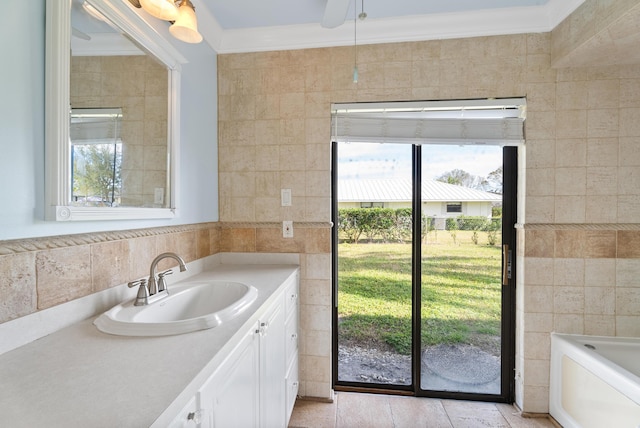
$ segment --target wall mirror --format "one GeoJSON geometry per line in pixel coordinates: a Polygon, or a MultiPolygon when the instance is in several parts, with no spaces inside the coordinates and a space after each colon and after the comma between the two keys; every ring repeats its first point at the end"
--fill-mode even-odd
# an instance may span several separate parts
{"type": "Polygon", "coordinates": [[[172,218],[176,216],[178,196],[176,192],[178,179],[180,68],[186,61],[177,49],[144,20],[128,2],[120,0],[47,0],[46,79],[45,199],[47,220],[63,221],[172,218]]]}

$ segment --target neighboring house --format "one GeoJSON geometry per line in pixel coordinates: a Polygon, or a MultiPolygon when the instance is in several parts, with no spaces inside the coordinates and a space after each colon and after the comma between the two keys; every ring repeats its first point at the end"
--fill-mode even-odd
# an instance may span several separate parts
{"type": "MultiPolygon", "coordinates": [[[[468,216],[480,216],[491,218],[493,206],[498,206],[502,204],[502,195],[432,180],[422,180],[422,211],[424,215],[435,219],[435,228],[440,229],[445,229],[445,219],[449,217],[468,216]]],[[[340,180],[338,184],[338,208],[370,208],[374,207],[387,208],[410,208],[412,197],[412,183],[410,179],[372,179],[370,180],[340,180]]]]}

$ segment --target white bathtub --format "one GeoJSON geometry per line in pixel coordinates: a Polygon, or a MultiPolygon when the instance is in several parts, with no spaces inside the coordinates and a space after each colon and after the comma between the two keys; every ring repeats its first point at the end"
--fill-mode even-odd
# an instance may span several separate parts
{"type": "Polygon", "coordinates": [[[565,428],[574,427],[621,427],[640,428],[640,338],[603,337],[552,333],[551,342],[550,403],[550,415],[565,428]]]}

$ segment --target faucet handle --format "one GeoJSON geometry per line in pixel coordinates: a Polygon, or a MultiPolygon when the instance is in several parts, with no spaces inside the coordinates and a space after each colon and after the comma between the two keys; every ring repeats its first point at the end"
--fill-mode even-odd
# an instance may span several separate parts
{"type": "Polygon", "coordinates": [[[173,271],[172,269],[169,269],[159,273],[158,275],[159,277],[163,277],[169,275],[170,275],[174,272],[173,271]]]}
{"type": "Polygon", "coordinates": [[[145,277],[141,279],[129,282],[128,283],[128,287],[131,288],[135,287],[136,286],[146,286],[147,281],[145,277]]]}
{"type": "Polygon", "coordinates": [[[167,287],[165,277],[174,273],[173,272],[172,268],[167,270],[159,273],[158,276],[158,286],[157,284],[158,289],[158,293],[167,290],[167,287]]]}
{"type": "Polygon", "coordinates": [[[137,296],[135,300],[134,306],[138,306],[147,305],[148,303],[149,292],[147,288],[147,282],[146,277],[138,280],[134,281],[128,283],[128,288],[132,288],[139,285],[137,296]]]}

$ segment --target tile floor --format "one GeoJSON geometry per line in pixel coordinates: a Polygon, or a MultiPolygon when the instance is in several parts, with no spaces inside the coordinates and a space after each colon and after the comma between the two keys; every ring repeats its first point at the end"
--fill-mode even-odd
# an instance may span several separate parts
{"type": "Polygon", "coordinates": [[[533,428],[544,427],[553,428],[557,426],[548,418],[522,418],[515,407],[507,404],[435,399],[374,394],[337,392],[333,403],[324,403],[305,400],[297,400],[288,428],[399,428],[436,427],[463,428],[493,427],[533,428]]]}

